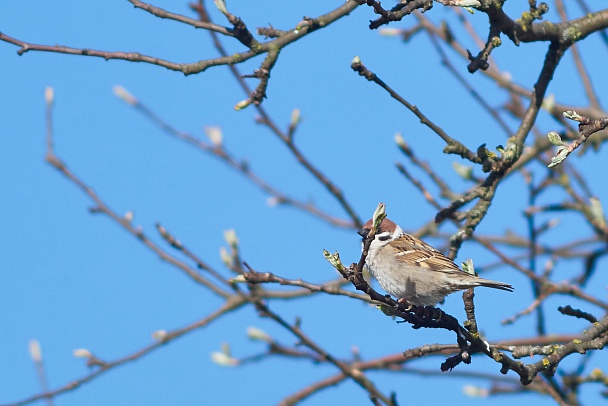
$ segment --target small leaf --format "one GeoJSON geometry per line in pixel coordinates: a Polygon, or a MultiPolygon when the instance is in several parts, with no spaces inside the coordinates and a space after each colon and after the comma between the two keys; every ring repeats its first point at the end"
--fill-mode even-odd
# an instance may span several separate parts
{"type": "Polygon", "coordinates": [[[515,136],[512,136],[507,140],[505,152],[505,158],[507,159],[511,159],[513,155],[514,155],[518,148],[517,144],[517,140],[515,136]]]}
{"type": "Polygon", "coordinates": [[[395,317],[395,308],[391,306],[389,306],[382,304],[380,304],[375,307],[379,310],[385,315],[391,317],[395,317]]]}
{"type": "Polygon", "coordinates": [[[374,213],[372,218],[373,224],[375,230],[379,230],[381,222],[387,217],[385,210],[385,204],[383,203],[379,203],[374,213]]]}
{"type": "Polygon", "coordinates": [[[581,122],[582,118],[576,111],[565,111],[564,113],[563,111],[563,116],[571,120],[577,121],[581,122]]]}
{"type": "Polygon", "coordinates": [[[461,265],[462,270],[467,273],[471,275],[475,275],[475,270],[474,266],[473,261],[472,259],[466,259],[461,265]]]}
{"type": "Polygon", "coordinates": [[[556,156],[551,158],[551,162],[548,166],[548,168],[552,168],[552,167],[556,166],[565,160],[568,155],[569,155],[568,150],[566,147],[560,147],[557,152],[556,156]]]}
{"type": "Polygon", "coordinates": [[[323,253],[323,254],[326,260],[335,268],[340,271],[341,270],[345,269],[345,268],[340,259],[339,253],[335,252],[337,253],[332,254],[326,250],[324,248],[323,253]]]}
{"type": "Polygon", "coordinates": [[[495,159],[499,156],[496,153],[486,148],[484,148],[486,156],[491,159],[495,159]]]}

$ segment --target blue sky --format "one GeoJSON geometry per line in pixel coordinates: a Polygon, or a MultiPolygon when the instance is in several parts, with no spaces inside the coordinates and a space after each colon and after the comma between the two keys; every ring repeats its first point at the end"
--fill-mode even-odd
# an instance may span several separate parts
{"type": "MultiPolygon", "coordinates": [[[[242,257],[257,270],[319,283],[337,276],[321,255],[322,249],[339,252],[346,263],[357,260],[361,242],[354,230],[337,229],[295,209],[268,205],[268,196],[219,161],[169,137],[113,94],[113,87],[120,84],[176,128],[203,137],[205,126],[221,126],[227,150],[246,160],[260,176],[289,195],[315,203],[332,214],[345,217],[340,208],[264,126],[255,124],[256,110],[234,111],[233,106],[245,97],[225,67],[212,68],[202,74],[187,76],[151,65],[37,52],[16,55],[17,47],[0,42],[2,108],[0,112],[0,185],[3,191],[0,287],[1,291],[0,404],[9,403],[39,392],[39,384],[26,347],[32,338],[41,343],[50,386],[55,389],[87,373],[83,360],[72,357],[73,349],[86,348],[105,360],[123,357],[152,342],[151,332],[178,328],[206,316],[221,302],[159,259],[107,218],[89,213],[92,202],[44,161],[44,89],[50,85],[55,91],[54,126],[56,153],[118,213],[134,212],[134,222],[160,243],[153,226],[158,221],[207,262],[223,270],[219,254],[224,230],[235,229],[241,242],[242,257]]],[[[407,44],[367,29],[373,11],[361,6],[352,15],[285,48],[272,74],[264,106],[279,125],[287,127],[293,108],[300,108],[302,119],[295,141],[312,161],[340,186],[361,217],[369,217],[380,200],[386,203],[389,215],[409,231],[424,225],[436,213],[394,168],[394,162],[405,162],[392,139],[400,131],[419,157],[427,161],[458,190],[469,187],[451,169],[456,157],[441,154],[442,141],[378,88],[352,72],[350,62],[356,54],[372,70],[446,130],[473,149],[485,142],[490,147],[505,143],[505,135],[446,71],[423,34],[407,44]]],[[[210,354],[227,341],[238,358],[264,350],[262,344],[248,341],[245,327],[258,326],[286,345],[295,342],[289,333],[245,308],[57,399],[58,405],[272,404],[311,383],[336,372],[333,367],[277,358],[238,368],[221,368],[210,361],[210,354]]],[[[124,2],[25,1],[0,3],[0,31],[28,42],[111,50],[136,51],[181,63],[217,56],[207,33],[157,18],[124,2]]],[[[287,320],[302,319],[304,331],[337,356],[349,357],[352,345],[367,359],[434,342],[453,343],[453,335],[444,331],[414,330],[382,316],[375,310],[342,297],[320,297],[270,305],[287,320]]],[[[490,340],[534,335],[532,317],[511,326],[502,326],[499,321],[525,308],[532,300],[528,282],[516,272],[503,268],[487,276],[516,285],[516,294],[479,289],[476,293],[478,318],[490,340]]],[[[402,403],[461,401],[482,404],[461,394],[468,378],[371,373],[382,391],[396,390],[402,403]]],[[[284,29],[294,26],[304,15],[317,16],[342,4],[316,0],[305,2],[229,2],[228,7],[252,28],[269,24],[284,29]]],[[[527,203],[521,178],[507,179],[479,232],[485,234],[526,227],[521,209],[527,203]]],[[[546,43],[516,46],[506,41],[494,54],[498,65],[523,86],[532,86],[546,51],[546,43]]],[[[548,92],[564,103],[585,105],[584,92],[573,81],[572,60],[566,57],[548,92]]],[[[363,392],[349,381],[310,398],[306,406],[332,403],[369,404],[363,392]]],[[[551,313],[549,330],[557,333],[581,331],[585,323],[551,313]]],[[[574,218],[565,214],[550,244],[589,232],[572,229],[574,218]]],[[[474,244],[465,244],[457,260],[473,257],[478,265],[494,259],[474,244]]],[[[480,357],[457,371],[495,372],[496,364],[480,357]]],[[[601,152],[578,159],[582,171],[606,167],[601,152]]],[[[163,0],[152,4],[191,16],[185,2],[163,0]]],[[[608,201],[606,183],[597,175],[589,181],[601,201],[608,201]]],[[[460,297],[453,294],[443,308],[463,320],[460,297]]],[[[456,23],[451,13],[438,5],[426,15],[456,23]]],[[[592,292],[605,299],[605,277],[596,276],[592,292]]],[[[441,359],[433,358],[412,366],[437,372],[441,359]]],[[[238,66],[242,73],[251,73],[263,60],[258,57],[238,66]]],[[[486,91],[487,100],[495,106],[505,102],[503,93],[486,91]]],[[[488,85],[486,77],[465,74],[472,84],[488,85]]],[[[475,26],[485,27],[485,15],[467,16],[475,26]]],[[[605,63],[590,63],[590,71],[598,79],[605,63]]],[[[605,53],[586,53],[587,61],[605,61],[605,53]]],[[[551,119],[539,118],[541,131],[553,130],[551,119]]],[[[527,394],[527,400],[550,405],[549,399],[527,394]]],[[[572,272],[565,265],[555,272],[563,280],[572,272]]],[[[597,392],[586,387],[583,399],[592,402],[597,392]]],[[[512,403],[513,397],[492,399],[498,405],[512,403]]],[[[224,41],[231,53],[242,49],[238,44],[224,41]]],[[[606,84],[596,80],[599,95],[606,94],[606,84]]],[[[591,38],[582,50],[592,50],[598,39],[591,38]]],[[[457,68],[466,73],[464,61],[454,58],[457,68]]],[[[606,361],[603,353],[591,359],[599,365],[606,361]]],[[[564,364],[575,367],[580,358],[574,357],[564,364]]],[[[549,307],[568,304],[551,298],[549,307]]],[[[446,235],[455,230],[448,224],[441,229],[446,235]]],[[[412,27],[411,19],[393,26],[412,27]]],[[[214,12],[215,21],[224,25],[221,14],[214,12]]]]}

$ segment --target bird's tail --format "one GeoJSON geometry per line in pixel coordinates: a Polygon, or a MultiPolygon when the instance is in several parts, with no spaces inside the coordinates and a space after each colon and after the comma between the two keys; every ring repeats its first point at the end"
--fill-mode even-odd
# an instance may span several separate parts
{"type": "Polygon", "coordinates": [[[488,287],[507,291],[511,292],[514,290],[513,286],[507,283],[480,278],[478,278],[477,281],[480,287],[481,286],[488,287]]]}

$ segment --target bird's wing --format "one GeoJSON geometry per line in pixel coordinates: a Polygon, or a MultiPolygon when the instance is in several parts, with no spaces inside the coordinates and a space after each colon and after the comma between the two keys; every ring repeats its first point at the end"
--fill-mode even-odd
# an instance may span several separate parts
{"type": "Polygon", "coordinates": [[[431,246],[420,240],[408,234],[404,234],[397,239],[393,241],[393,246],[399,251],[396,255],[398,260],[410,265],[423,267],[435,271],[442,271],[446,272],[455,271],[462,272],[458,266],[453,261],[431,246]]]}

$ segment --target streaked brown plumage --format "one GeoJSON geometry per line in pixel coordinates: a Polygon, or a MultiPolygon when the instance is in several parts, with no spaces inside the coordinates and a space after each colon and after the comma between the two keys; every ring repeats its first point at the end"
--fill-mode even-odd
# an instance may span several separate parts
{"type": "MultiPolygon", "coordinates": [[[[453,261],[431,246],[417,238],[404,232],[398,225],[386,218],[382,221],[379,232],[375,236],[366,259],[366,263],[370,271],[385,291],[398,299],[402,299],[413,305],[434,305],[447,295],[457,291],[479,286],[489,287],[512,292],[513,288],[510,284],[481,278],[462,271],[453,261]]],[[[365,239],[372,227],[371,219],[358,232],[365,239]]]]}

